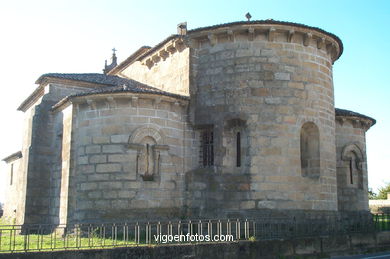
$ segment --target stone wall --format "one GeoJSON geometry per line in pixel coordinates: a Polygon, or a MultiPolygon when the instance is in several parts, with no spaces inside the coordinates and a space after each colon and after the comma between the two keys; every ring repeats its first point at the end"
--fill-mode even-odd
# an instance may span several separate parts
{"type": "Polygon", "coordinates": [[[367,171],[366,148],[365,132],[367,130],[358,120],[338,117],[336,121],[337,171],[337,175],[338,209],[341,211],[347,210],[348,211],[361,210],[368,211],[368,184],[367,171]]]}
{"type": "Polygon", "coordinates": [[[191,42],[190,65],[190,86],[191,104],[190,117],[196,126],[212,125],[214,130],[215,172],[230,177],[231,173],[246,174],[250,180],[248,192],[236,203],[236,208],[244,207],[259,209],[337,210],[335,143],[335,121],[332,73],[333,55],[326,48],[322,48],[314,38],[307,39],[304,34],[299,34],[296,28],[283,27],[284,31],[276,32],[271,41],[268,35],[268,28],[254,25],[251,30],[245,27],[228,28],[190,33],[191,42]],[[318,129],[320,156],[319,173],[313,176],[305,176],[301,169],[301,150],[300,139],[302,127],[307,121],[315,124],[318,129]],[[241,129],[245,134],[244,141],[250,144],[245,147],[246,163],[242,165],[243,170],[236,170],[234,162],[234,147],[229,140],[233,129],[228,125],[235,120],[242,120],[241,129]],[[296,31],[290,39],[289,28],[296,31]]]}
{"type": "Polygon", "coordinates": [[[172,46],[171,51],[164,51],[166,54],[161,57],[159,56],[149,63],[147,62],[147,58],[134,62],[119,74],[121,76],[127,77],[168,92],[189,96],[189,49],[185,48],[183,44],[176,44],[175,39],[173,42],[169,42],[165,45],[170,45],[175,44],[176,48],[172,46]]]}
{"type": "MultiPolygon", "coordinates": [[[[59,151],[61,148],[60,144],[62,140],[62,118],[58,118],[50,112],[52,105],[71,93],[76,93],[86,89],[81,87],[57,84],[47,84],[43,86],[43,95],[40,97],[24,111],[25,115],[24,131],[22,146],[22,157],[18,172],[18,192],[17,196],[19,201],[16,210],[16,224],[33,223],[58,223],[59,199],[60,174],[62,159],[60,152],[53,152],[54,150],[59,151]]],[[[14,206],[7,203],[7,206],[14,206]]]]}
{"type": "Polygon", "coordinates": [[[71,172],[70,179],[69,192],[72,197],[69,202],[68,220],[77,222],[88,221],[137,220],[145,218],[177,217],[181,215],[183,204],[184,172],[194,168],[197,164],[198,154],[194,133],[187,122],[187,101],[163,96],[149,95],[123,94],[121,95],[105,95],[83,97],[75,103],[74,112],[72,151],[75,167],[71,172]]]}
{"type": "Polygon", "coordinates": [[[20,169],[21,161],[20,157],[19,159],[14,159],[11,161],[7,162],[6,169],[8,169],[4,172],[4,180],[6,184],[7,188],[5,195],[5,205],[3,208],[3,217],[8,221],[17,224],[20,223],[16,221],[17,215],[16,213],[21,209],[20,205],[23,201],[23,197],[20,195],[24,192],[22,191],[23,185],[21,184],[22,180],[22,175],[20,175],[20,169]]]}

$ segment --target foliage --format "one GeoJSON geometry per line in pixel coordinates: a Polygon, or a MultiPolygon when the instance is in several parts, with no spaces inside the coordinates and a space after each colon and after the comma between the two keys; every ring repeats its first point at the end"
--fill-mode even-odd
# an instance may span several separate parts
{"type": "Polygon", "coordinates": [[[390,183],[388,183],[384,186],[379,188],[378,191],[379,191],[377,197],[376,195],[376,199],[387,199],[387,193],[390,193],[390,183]]]}
{"type": "Polygon", "coordinates": [[[248,240],[251,241],[256,241],[256,237],[254,236],[250,236],[248,240]]]}
{"type": "Polygon", "coordinates": [[[368,196],[369,200],[373,200],[377,199],[377,194],[371,189],[373,188],[369,188],[368,191],[368,196]]]}

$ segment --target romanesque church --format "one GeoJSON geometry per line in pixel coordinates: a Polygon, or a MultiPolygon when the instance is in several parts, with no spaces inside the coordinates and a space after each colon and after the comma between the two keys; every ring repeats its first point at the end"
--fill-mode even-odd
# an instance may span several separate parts
{"type": "Polygon", "coordinates": [[[355,212],[368,213],[366,147],[365,132],[376,123],[374,119],[356,112],[335,108],[332,66],[343,53],[343,45],[338,37],[321,29],[300,24],[270,20],[229,23],[188,30],[185,23],[179,24],[177,34],[169,36],[154,47],[141,47],[119,64],[114,51],[110,65],[106,64],[103,73],[89,74],[70,74],[52,73],[44,74],[36,80],[37,86],[18,108],[24,115],[23,144],[19,151],[4,158],[7,168],[8,196],[5,206],[5,216],[16,220],[17,224],[42,223],[63,224],[79,222],[97,222],[150,219],[237,217],[310,213],[325,215],[355,212]]]}

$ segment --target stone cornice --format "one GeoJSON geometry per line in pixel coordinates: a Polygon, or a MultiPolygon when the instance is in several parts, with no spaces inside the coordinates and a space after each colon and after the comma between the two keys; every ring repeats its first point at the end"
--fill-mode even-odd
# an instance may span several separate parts
{"type": "Polygon", "coordinates": [[[336,36],[317,28],[291,23],[271,21],[257,21],[253,22],[241,22],[208,27],[192,30],[187,33],[191,41],[195,41],[195,43],[191,43],[191,46],[196,45],[196,42],[209,41],[210,45],[214,45],[218,43],[218,40],[222,38],[234,41],[236,35],[247,35],[249,41],[253,41],[255,36],[261,34],[265,36],[264,38],[271,42],[276,41],[276,35],[279,34],[284,35],[284,42],[294,42],[294,40],[299,34],[302,46],[307,46],[314,41],[316,48],[326,50],[333,62],[339,58],[343,50],[343,46],[341,40],[336,36]]]}
{"type": "Polygon", "coordinates": [[[45,89],[44,91],[44,86],[40,85],[21,103],[17,109],[18,111],[22,111],[24,112],[28,110],[37,100],[43,96],[45,89]]]}
{"type": "Polygon", "coordinates": [[[176,52],[179,52],[186,48],[187,46],[183,36],[177,35],[173,35],[162,42],[140,57],[139,57],[138,61],[139,61],[144,65],[148,66],[149,69],[155,64],[161,61],[164,61],[176,52]]]}
{"type": "Polygon", "coordinates": [[[143,46],[136,51],[125,60],[118,65],[109,72],[108,75],[117,75],[119,74],[130,65],[134,62],[138,60],[139,56],[140,57],[151,50],[151,47],[147,46],[143,46]]]}
{"type": "Polygon", "coordinates": [[[17,152],[16,152],[2,159],[2,161],[7,162],[5,163],[9,163],[18,159],[22,158],[22,153],[23,152],[19,151],[17,152]]]}
{"type": "Polygon", "coordinates": [[[78,80],[71,80],[67,79],[53,78],[49,77],[45,78],[40,81],[40,85],[21,103],[17,109],[17,110],[25,112],[26,111],[41,97],[44,95],[45,89],[46,86],[51,83],[55,83],[72,86],[76,86],[88,88],[93,88],[98,87],[105,86],[104,84],[94,83],[83,82],[78,80]]]}
{"type": "Polygon", "coordinates": [[[360,128],[365,130],[366,132],[372,126],[374,125],[373,121],[367,118],[365,118],[358,116],[346,116],[338,115],[340,116],[336,116],[336,122],[338,123],[342,126],[345,122],[347,122],[351,123],[354,128],[360,128]]]}
{"type": "Polygon", "coordinates": [[[55,112],[61,111],[71,104],[86,104],[93,110],[97,108],[97,102],[104,102],[108,104],[110,108],[116,108],[117,99],[129,99],[129,106],[135,107],[139,105],[139,99],[149,99],[153,100],[153,105],[155,109],[162,101],[170,103],[172,107],[183,106],[187,106],[189,102],[189,99],[180,99],[173,97],[169,96],[165,96],[157,94],[147,93],[118,92],[116,93],[97,93],[92,95],[80,96],[67,97],[62,100],[52,107],[52,111],[55,112]]]}

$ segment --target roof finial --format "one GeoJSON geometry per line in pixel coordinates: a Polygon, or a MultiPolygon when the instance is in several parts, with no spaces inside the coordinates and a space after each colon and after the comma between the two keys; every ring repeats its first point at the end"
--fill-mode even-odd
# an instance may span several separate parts
{"type": "Polygon", "coordinates": [[[104,74],[106,74],[110,71],[115,67],[117,66],[117,58],[115,52],[117,51],[114,47],[112,50],[113,52],[111,60],[111,64],[109,65],[107,65],[107,59],[105,62],[105,66],[103,70],[104,74]]]}
{"type": "Polygon", "coordinates": [[[250,13],[249,12],[244,16],[246,17],[249,22],[252,17],[250,13]]]}

